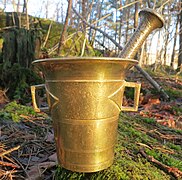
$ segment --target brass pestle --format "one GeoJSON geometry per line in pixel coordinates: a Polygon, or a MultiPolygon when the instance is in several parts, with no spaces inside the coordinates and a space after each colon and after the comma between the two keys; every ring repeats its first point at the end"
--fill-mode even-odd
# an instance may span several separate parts
{"type": "Polygon", "coordinates": [[[125,46],[121,52],[119,53],[119,57],[123,58],[127,58],[131,59],[134,58],[137,52],[141,47],[143,43],[151,32],[157,28],[162,28],[164,24],[164,20],[162,16],[154,10],[147,8],[145,9],[143,9],[139,12],[140,22],[136,30],[132,36],[131,37],[129,41],[125,46]]]}

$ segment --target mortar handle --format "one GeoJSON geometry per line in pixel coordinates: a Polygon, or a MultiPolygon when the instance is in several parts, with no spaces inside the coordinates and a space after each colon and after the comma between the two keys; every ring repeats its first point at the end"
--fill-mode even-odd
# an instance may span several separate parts
{"type": "Polygon", "coordinates": [[[31,86],[31,91],[32,99],[33,107],[36,113],[37,112],[45,111],[49,110],[49,107],[38,107],[37,104],[35,94],[36,96],[36,89],[40,89],[45,88],[45,84],[38,84],[40,85],[35,85],[31,86]]]}
{"type": "MultiPolygon", "coordinates": [[[[140,94],[141,85],[140,83],[130,82],[125,82],[124,84],[124,88],[127,87],[129,87],[134,88],[135,92],[134,93],[134,106],[132,107],[126,106],[122,106],[123,102],[123,98],[121,104],[121,111],[137,111],[138,109],[139,100],[140,94]]],[[[124,96],[124,92],[123,90],[123,94],[124,96]]]]}

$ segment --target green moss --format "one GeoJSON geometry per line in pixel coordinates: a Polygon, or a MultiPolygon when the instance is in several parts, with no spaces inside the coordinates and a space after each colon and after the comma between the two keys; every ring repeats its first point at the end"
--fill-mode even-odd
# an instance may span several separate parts
{"type": "Polygon", "coordinates": [[[165,180],[170,179],[170,177],[166,175],[160,170],[153,166],[144,159],[139,155],[135,157],[135,162],[132,157],[126,155],[126,151],[116,147],[116,149],[120,152],[116,152],[114,164],[112,166],[105,170],[94,173],[78,173],[69,171],[64,169],[60,167],[57,168],[56,178],[54,179],[59,180],[65,180],[69,179],[78,180],[76,179],[83,180],[105,180],[103,179],[110,180],[122,180],[139,179],[146,180],[151,179],[160,180],[158,179],[165,180]]]}
{"type": "Polygon", "coordinates": [[[6,13],[2,11],[1,13],[0,11],[0,17],[1,21],[0,22],[0,26],[1,28],[6,27],[6,13]]]}
{"type": "Polygon", "coordinates": [[[125,94],[126,99],[133,99],[134,97],[134,88],[129,87],[125,87],[124,96],[125,94]]]}
{"type": "Polygon", "coordinates": [[[6,105],[4,109],[0,110],[0,118],[4,119],[5,120],[10,120],[10,119],[14,121],[15,122],[20,122],[22,118],[21,115],[26,116],[31,116],[29,115],[35,116],[36,114],[32,107],[24,106],[20,104],[16,104],[18,103],[15,101],[12,102],[7,105],[6,105]]]}
{"type": "MultiPolygon", "coordinates": [[[[56,22],[52,22],[52,27],[50,31],[50,33],[47,44],[46,43],[46,48],[48,49],[54,47],[56,44],[57,43],[59,42],[60,36],[63,26],[63,24],[56,22]]],[[[40,23],[41,21],[42,35],[42,42],[44,42],[47,35],[47,32],[49,28],[50,23],[51,25],[51,20],[43,19],[39,19],[40,23]]]]}
{"type": "Polygon", "coordinates": [[[171,110],[175,115],[180,116],[182,115],[182,108],[181,107],[173,106],[172,105],[171,110]]]}
{"type": "MultiPolygon", "coordinates": [[[[114,180],[147,179],[163,180],[172,179],[172,177],[167,174],[152,163],[147,161],[147,159],[143,158],[140,154],[140,148],[145,148],[145,151],[147,154],[152,156],[161,162],[169,166],[179,168],[181,171],[182,157],[178,155],[181,153],[181,146],[173,144],[170,142],[166,143],[166,145],[161,144],[161,141],[145,133],[145,131],[149,131],[154,128],[158,130],[166,131],[168,130],[159,125],[153,119],[147,118],[142,118],[138,116],[133,117],[125,114],[121,114],[120,117],[118,127],[118,142],[115,148],[115,157],[114,162],[112,166],[105,170],[94,173],[78,173],[69,171],[64,169],[60,167],[57,168],[56,177],[57,180],[67,179],[94,180],[107,179],[114,180]],[[175,152],[172,154],[166,153],[155,147],[160,147],[163,149],[167,149],[175,152]],[[155,148],[148,148],[138,145],[143,144],[150,147],[154,147],[155,148]]],[[[176,131],[172,131],[172,133],[180,133],[176,131]]]]}
{"type": "Polygon", "coordinates": [[[173,155],[166,153],[165,154],[161,152],[158,150],[152,149],[154,150],[146,149],[146,153],[151,156],[152,156],[156,159],[164,164],[169,166],[179,168],[177,169],[182,170],[182,161],[179,159],[173,157],[171,156],[173,155]]]}
{"type": "Polygon", "coordinates": [[[22,67],[18,64],[13,64],[12,67],[4,69],[3,64],[2,67],[0,65],[0,85],[1,87],[9,89],[7,94],[10,99],[17,99],[23,104],[27,103],[31,101],[30,90],[30,86],[33,85],[43,83],[43,81],[33,70],[26,68],[22,67]]]}
{"type": "Polygon", "coordinates": [[[151,118],[142,118],[142,119],[145,123],[152,124],[156,124],[156,123],[155,119],[151,118]]]}
{"type": "Polygon", "coordinates": [[[172,143],[167,143],[166,145],[170,148],[176,150],[177,151],[181,151],[182,149],[182,147],[180,145],[176,145],[172,143]]]}
{"type": "Polygon", "coordinates": [[[168,94],[171,99],[180,98],[182,93],[182,90],[173,89],[168,87],[165,87],[165,90],[167,94],[168,94]]]}

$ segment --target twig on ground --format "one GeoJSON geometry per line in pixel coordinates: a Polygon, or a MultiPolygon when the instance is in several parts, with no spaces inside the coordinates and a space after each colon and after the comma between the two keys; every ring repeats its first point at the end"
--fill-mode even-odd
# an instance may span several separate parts
{"type": "Polygon", "coordinates": [[[15,164],[2,161],[0,161],[0,165],[5,166],[6,166],[14,168],[20,168],[20,166],[15,165],[15,164]]]}
{"type": "Polygon", "coordinates": [[[17,163],[12,159],[7,156],[2,157],[7,160],[18,167],[19,167],[17,163]]]}
{"type": "Polygon", "coordinates": [[[7,180],[13,180],[13,175],[12,174],[17,172],[17,171],[13,169],[14,170],[8,171],[0,170],[0,176],[1,180],[9,179],[7,180]]]}
{"type": "Polygon", "coordinates": [[[152,148],[153,150],[153,148],[145,144],[141,143],[136,143],[136,144],[147,148],[151,150],[152,148]]]}
{"type": "Polygon", "coordinates": [[[10,153],[19,149],[21,147],[19,146],[12,148],[8,150],[1,153],[0,152],[0,157],[3,156],[7,155],[5,154],[10,154],[10,153]]]}
{"type": "Polygon", "coordinates": [[[30,151],[28,162],[25,168],[25,170],[27,170],[29,166],[31,158],[32,158],[32,150],[31,148],[31,153],[30,151]]]}
{"type": "Polygon", "coordinates": [[[20,166],[25,173],[28,178],[29,178],[29,174],[28,173],[21,163],[19,162],[21,161],[17,160],[14,156],[13,158],[20,166]]]}
{"type": "Polygon", "coordinates": [[[154,163],[163,170],[167,173],[172,175],[176,178],[182,178],[182,171],[181,171],[177,168],[171,167],[164,164],[155,159],[153,156],[150,156],[145,153],[144,149],[140,149],[140,151],[139,151],[144,158],[145,158],[149,161],[154,163]]]}

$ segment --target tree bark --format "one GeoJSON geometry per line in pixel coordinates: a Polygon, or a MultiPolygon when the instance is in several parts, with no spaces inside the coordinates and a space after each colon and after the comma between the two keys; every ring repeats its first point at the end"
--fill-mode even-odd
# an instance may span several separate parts
{"type": "MultiPolygon", "coordinates": [[[[164,65],[167,65],[167,61],[166,63],[167,57],[168,43],[169,43],[170,31],[169,32],[171,21],[171,15],[168,19],[167,24],[166,22],[166,26],[165,30],[166,28],[165,35],[165,39],[163,48],[164,50],[164,58],[163,56],[164,61],[164,65]]],[[[168,5],[167,13],[170,14],[170,6],[168,5]]]]}
{"type": "Polygon", "coordinates": [[[171,60],[171,67],[174,67],[174,63],[175,51],[177,38],[178,28],[179,19],[179,15],[177,15],[177,20],[175,28],[174,41],[172,53],[171,60]]]}
{"type": "Polygon", "coordinates": [[[61,2],[61,9],[60,7],[61,11],[60,15],[61,13],[61,23],[65,22],[64,21],[64,15],[63,6],[63,2],[61,2]]]}
{"type": "MultiPolygon", "coordinates": [[[[103,4],[103,0],[100,2],[100,0],[98,2],[97,13],[96,18],[99,19],[101,18],[101,12],[103,4]]],[[[91,45],[93,46],[96,36],[96,30],[94,30],[92,37],[92,39],[90,36],[91,41],[90,42],[91,45]]],[[[99,21],[98,21],[96,26],[99,26],[99,21]]]]}
{"type": "Polygon", "coordinates": [[[129,25],[130,13],[130,8],[127,9],[127,13],[126,18],[127,16],[126,21],[126,25],[125,38],[125,45],[128,41],[128,36],[129,32],[128,34],[129,29],[129,25]]]}
{"type": "Polygon", "coordinates": [[[182,63],[182,0],[179,2],[181,2],[180,5],[181,3],[180,12],[180,16],[179,14],[180,18],[180,23],[179,21],[180,25],[179,40],[179,49],[178,64],[178,69],[179,69],[182,63]]]}
{"type": "Polygon", "coordinates": [[[59,22],[60,12],[60,2],[57,2],[56,5],[56,13],[55,11],[56,17],[56,21],[59,22]]]}
{"type": "MultiPolygon", "coordinates": [[[[115,0],[116,7],[114,8],[116,9],[115,16],[115,20],[116,18],[115,23],[115,42],[117,40],[118,28],[117,22],[118,20],[118,5],[117,0],[115,0]]],[[[117,52],[117,46],[115,46],[115,52],[117,52]]]]}
{"type": "Polygon", "coordinates": [[[142,67],[144,63],[144,58],[145,44],[147,42],[144,42],[141,48],[141,50],[139,60],[139,66],[142,67]]]}
{"type": "Polygon", "coordinates": [[[44,48],[46,45],[50,34],[53,22],[52,19],[49,25],[49,26],[45,40],[42,47],[44,48]]]}
{"type": "Polygon", "coordinates": [[[147,0],[148,9],[149,8],[151,8],[150,0],[147,0]]]}
{"type": "MultiPolygon", "coordinates": [[[[123,21],[122,10],[121,9],[119,10],[120,14],[120,20],[119,27],[118,31],[120,32],[118,34],[119,38],[119,44],[121,44],[122,30],[122,25],[123,21]]],[[[120,8],[122,8],[122,1],[120,1],[120,8]]]]}
{"type": "MultiPolygon", "coordinates": [[[[135,0],[136,2],[135,7],[134,20],[134,32],[135,30],[138,26],[138,15],[139,17],[138,12],[139,7],[138,9],[138,4],[137,0],[135,0]]],[[[137,59],[138,59],[138,53],[137,53],[134,58],[137,59]]],[[[140,57],[139,62],[140,66],[142,63],[141,59],[142,60],[140,57]]],[[[143,49],[143,48],[142,47],[142,49],[143,49]]]]}
{"type": "Polygon", "coordinates": [[[145,71],[138,65],[135,65],[135,68],[145,77],[156,90],[161,93],[164,99],[167,100],[169,99],[169,96],[167,94],[159,84],[145,71]]]}
{"type": "Polygon", "coordinates": [[[138,1],[135,5],[135,9],[134,18],[134,28],[136,29],[138,25],[138,8],[139,10],[138,5],[139,7],[138,3],[138,1]]]}
{"type": "Polygon", "coordinates": [[[4,0],[3,5],[4,5],[3,10],[4,11],[5,11],[7,3],[7,0],[4,0]]]}
{"type": "Polygon", "coordinates": [[[47,0],[46,5],[45,9],[46,7],[46,19],[48,19],[49,9],[49,0],[47,0]]]}
{"type": "Polygon", "coordinates": [[[67,12],[66,16],[65,21],[62,32],[60,36],[60,40],[58,45],[57,54],[58,56],[60,53],[60,51],[62,46],[65,39],[65,37],[68,25],[69,18],[71,10],[72,4],[72,0],[68,0],[68,5],[67,12]]]}
{"type": "MultiPolygon", "coordinates": [[[[87,17],[86,19],[87,16],[86,9],[86,0],[82,0],[82,16],[86,21],[87,17]]],[[[84,35],[86,32],[86,25],[87,24],[83,23],[83,29],[84,35]]]]}
{"type": "Polygon", "coordinates": [[[160,46],[160,42],[161,44],[160,39],[161,34],[162,33],[158,32],[158,38],[157,43],[156,56],[154,68],[154,71],[156,71],[158,67],[161,62],[160,53],[160,48],[159,50],[160,46]]]}
{"type": "Polygon", "coordinates": [[[30,29],[29,22],[28,8],[27,3],[28,5],[28,0],[24,0],[23,11],[26,15],[26,27],[28,31],[30,29]]]}
{"type": "Polygon", "coordinates": [[[26,5],[27,1],[25,0],[24,0],[23,7],[23,11],[21,12],[26,13],[26,5]]]}
{"type": "MultiPolygon", "coordinates": [[[[83,56],[85,51],[86,44],[87,38],[87,29],[86,24],[83,23],[83,27],[84,27],[83,31],[84,35],[83,33],[84,37],[84,41],[83,42],[81,56],[83,56]]],[[[92,0],[92,1],[89,6],[89,8],[88,6],[89,12],[88,10],[86,14],[86,7],[85,7],[84,8],[84,12],[85,14],[84,14],[86,22],[87,21],[89,21],[91,14],[91,12],[93,4],[94,1],[92,0]]],[[[85,6],[86,6],[86,1],[84,0],[85,2],[85,6]]]]}

